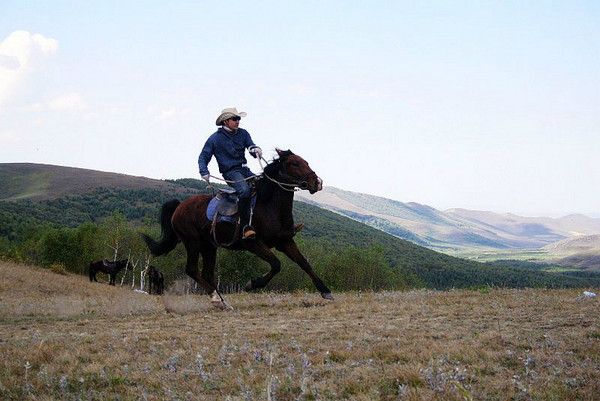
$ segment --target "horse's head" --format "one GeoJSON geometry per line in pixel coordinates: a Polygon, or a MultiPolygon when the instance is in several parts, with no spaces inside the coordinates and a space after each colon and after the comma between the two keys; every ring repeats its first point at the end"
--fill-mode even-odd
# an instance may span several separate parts
{"type": "Polygon", "coordinates": [[[279,168],[278,175],[279,179],[288,184],[292,184],[302,189],[308,190],[312,194],[313,194],[322,189],[322,181],[310,167],[308,163],[301,157],[295,154],[289,150],[285,151],[276,148],[276,150],[279,156],[279,168]]]}

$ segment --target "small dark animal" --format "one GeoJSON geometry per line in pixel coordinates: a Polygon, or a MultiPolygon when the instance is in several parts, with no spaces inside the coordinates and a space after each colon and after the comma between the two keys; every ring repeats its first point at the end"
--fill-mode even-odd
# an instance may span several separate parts
{"type": "Polygon", "coordinates": [[[116,277],[117,273],[124,268],[125,268],[128,263],[128,259],[125,259],[113,262],[106,260],[91,262],[89,266],[89,275],[90,281],[97,281],[96,276],[97,272],[101,272],[109,275],[110,279],[109,281],[109,285],[115,285],[116,277]]]}
{"type": "Polygon", "coordinates": [[[163,294],[164,290],[164,278],[163,273],[159,271],[155,266],[149,266],[147,273],[149,279],[149,283],[148,292],[150,294],[154,293],[158,295],[163,294]]]}
{"type": "Polygon", "coordinates": [[[233,250],[243,250],[251,252],[268,262],[271,268],[269,272],[262,276],[254,278],[247,283],[245,289],[251,291],[264,288],[281,269],[281,262],[270,249],[274,248],[286,255],[306,272],[323,298],[333,300],[331,292],[314,271],[308,260],[302,255],[293,238],[299,227],[294,225],[293,210],[294,188],[306,189],[312,194],[322,189],[322,181],[303,158],[289,151],[277,150],[279,157],[265,167],[263,175],[256,182],[257,198],[252,221],[257,233],[256,240],[239,240],[227,245],[223,245],[236,235],[236,226],[231,224],[218,224],[215,237],[211,233],[211,224],[206,215],[207,206],[211,200],[211,196],[203,195],[193,196],[182,202],[173,199],[162,206],[161,219],[162,237],[157,241],[144,234],[144,238],[152,254],[156,256],[168,254],[181,240],[187,252],[186,273],[205,289],[208,294],[218,295],[215,277],[215,266],[218,245],[233,250]],[[202,270],[197,266],[202,255],[202,270]]]}

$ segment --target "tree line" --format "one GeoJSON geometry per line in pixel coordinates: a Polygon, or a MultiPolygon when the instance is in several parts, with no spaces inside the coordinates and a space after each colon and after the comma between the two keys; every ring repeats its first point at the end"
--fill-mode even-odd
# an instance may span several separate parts
{"type": "MultiPolygon", "coordinates": [[[[182,244],[169,254],[153,260],[139,233],[146,232],[156,237],[160,234],[158,225],[139,225],[128,221],[122,213],[117,212],[99,223],[86,222],[76,227],[60,227],[49,224],[25,228],[19,234],[13,233],[13,241],[3,235],[0,240],[0,257],[11,260],[86,275],[89,262],[104,259],[114,260],[128,258],[138,272],[150,263],[158,267],[164,274],[167,285],[178,279],[185,278],[184,269],[186,257],[182,244]]],[[[313,263],[315,269],[331,288],[337,291],[358,290],[405,289],[416,285],[414,278],[407,277],[391,267],[385,259],[383,248],[374,246],[362,248],[351,246],[337,246],[327,241],[312,239],[300,239],[299,244],[313,263]]],[[[269,268],[268,264],[252,254],[221,249],[218,254],[217,272],[220,284],[243,283],[265,273],[269,268]]],[[[313,285],[306,274],[295,264],[279,253],[283,262],[282,271],[270,287],[274,290],[285,291],[312,289],[313,285]]],[[[129,284],[138,279],[134,268],[123,282],[129,284]]]]}

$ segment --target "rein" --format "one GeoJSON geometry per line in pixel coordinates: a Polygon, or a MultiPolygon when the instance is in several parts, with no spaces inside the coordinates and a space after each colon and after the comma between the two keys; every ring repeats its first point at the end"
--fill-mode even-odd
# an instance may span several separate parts
{"type": "Polygon", "coordinates": [[[245,181],[258,177],[256,175],[248,177],[242,180],[234,181],[223,179],[223,178],[212,175],[209,174],[210,177],[215,179],[221,181],[228,183],[236,183],[245,181]]]}
{"type": "MultiPolygon", "coordinates": [[[[263,171],[261,175],[256,175],[248,177],[242,180],[234,181],[224,179],[216,176],[210,175],[210,177],[223,182],[228,183],[236,183],[250,180],[258,177],[263,176],[275,183],[282,189],[286,191],[292,192],[299,191],[303,187],[303,183],[307,180],[301,180],[297,181],[292,177],[284,173],[287,177],[296,182],[292,183],[287,183],[279,181],[269,176],[265,173],[265,169],[262,163],[262,161],[268,164],[267,160],[262,157],[259,159],[259,163],[263,171]]],[[[209,181],[208,186],[214,189],[214,188],[209,181]]]]}

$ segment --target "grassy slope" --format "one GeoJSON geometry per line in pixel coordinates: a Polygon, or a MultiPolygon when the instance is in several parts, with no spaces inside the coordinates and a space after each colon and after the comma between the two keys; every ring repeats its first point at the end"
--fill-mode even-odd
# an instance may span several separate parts
{"type": "Polygon", "coordinates": [[[0,200],[32,199],[37,200],[55,199],[71,195],[77,195],[91,192],[99,188],[140,189],[149,188],[167,190],[173,190],[175,186],[166,181],[93,170],[60,166],[28,163],[0,163],[0,200]]]}
{"type": "Polygon", "coordinates": [[[334,303],[325,302],[313,294],[244,294],[227,297],[236,309],[232,312],[212,310],[206,296],[149,296],[101,283],[91,283],[81,276],[61,276],[37,268],[0,262],[0,335],[3,357],[0,363],[0,399],[120,399],[124,400],[201,399],[321,399],[502,400],[506,399],[557,400],[596,399],[600,391],[600,322],[597,298],[583,298],[580,291],[560,290],[425,291],[340,294],[334,303]]]}
{"type": "Polygon", "coordinates": [[[38,197],[42,196],[47,193],[50,185],[50,179],[51,175],[49,172],[37,171],[26,174],[18,174],[12,169],[0,168],[0,199],[5,200],[14,200],[38,197]]]}

